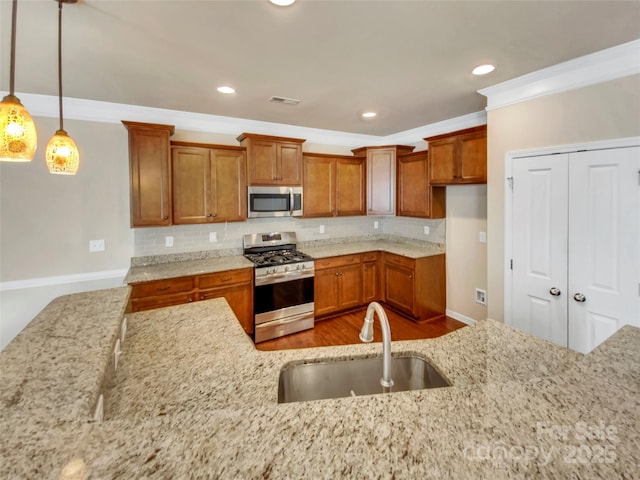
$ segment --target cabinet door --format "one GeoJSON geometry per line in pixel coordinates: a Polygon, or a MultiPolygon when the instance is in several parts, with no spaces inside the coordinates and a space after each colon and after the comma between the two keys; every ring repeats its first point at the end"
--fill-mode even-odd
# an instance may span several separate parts
{"type": "Polygon", "coordinates": [[[339,305],[340,309],[345,309],[359,307],[362,303],[362,277],[361,264],[359,263],[354,265],[339,267],[338,277],[339,285],[339,305]]]}
{"type": "Polygon", "coordinates": [[[428,173],[428,153],[426,151],[413,154],[399,156],[397,164],[398,206],[398,215],[405,216],[429,218],[429,198],[428,173]]]}
{"type": "Polygon", "coordinates": [[[246,333],[249,334],[253,333],[254,322],[253,311],[253,297],[251,284],[240,284],[230,286],[208,289],[199,291],[199,299],[202,300],[224,297],[230,306],[246,333]]]}
{"type": "Polygon", "coordinates": [[[131,227],[148,226],[166,226],[171,224],[171,190],[170,167],[170,149],[169,138],[173,131],[173,126],[139,124],[135,122],[122,122],[128,128],[129,142],[130,176],[131,227]]]}
{"type": "Polygon", "coordinates": [[[458,138],[459,159],[457,175],[459,183],[487,183],[487,143],[485,130],[461,135],[458,138]]]}
{"type": "Polygon", "coordinates": [[[292,143],[278,143],[276,147],[277,149],[277,166],[276,183],[281,185],[290,186],[297,186],[302,184],[302,160],[301,145],[292,143]]]}
{"type": "Polygon", "coordinates": [[[277,170],[277,146],[273,141],[257,140],[252,140],[248,149],[249,159],[249,184],[253,184],[274,185],[279,183],[277,180],[278,175],[277,170]]]}
{"type": "Polygon", "coordinates": [[[367,213],[370,215],[395,215],[395,148],[372,149],[367,152],[367,213]]]}
{"type": "Polygon", "coordinates": [[[384,279],[385,285],[385,302],[399,310],[411,316],[415,317],[415,309],[414,274],[413,270],[393,264],[385,263],[385,275],[384,279]]]}
{"type": "Polygon", "coordinates": [[[304,194],[303,203],[303,209],[304,217],[329,217],[333,215],[335,208],[334,204],[335,192],[335,187],[334,183],[335,175],[335,162],[333,158],[321,156],[309,156],[305,155],[303,159],[303,190],[304,194]]]}
{"type": "Polygon", "coordinates": [[[336,192],[335,213],[339,216],[343,216],[366,215],[365,178],[365,166],[363,158],[336,158],[336,192]]]}
{"type": "Polygon", "coordinates": [[[456,137],[450,137],[434,141],[429,143],[428,151],[430,166],[430,176],[429,180],[431,184],[448,184],[455,183],[456,178],[456,137]]]}
{"type": "Polygon", "coordinates": [[[215,205],[213,201],[210,182],[211,171],[210,158],[210,150],[206,148],[190,147],[172,147],[173,210],[175,224],[187,224],[206,223],[210,221],[214,213],[215,205]]]}
{"type": "Polygon", "coordinates": [[[367,304],[373,301],[378,301],[378,262],[377,260],[363,262],[362,268],[363,300],[363,303],[367,304]]]}
{"type": "Polygon", "coordinates": [[[237,221],[246,221],[247,215],[246,172],[246,161],[244,152],[235,150],[214,149],[212,153],[212,170],[210,180],[212,187],[212,196],[214,204],[212,210],[214,222],[237,221]]]}
{"type": "Polygon", "coordinates": [[[325,315],[330,314],[339,310],[338,279],[339,272],[337,268],[329,268],[315,271],[314,286],[314,305],[315,315],[319,317],[325,315]]]}

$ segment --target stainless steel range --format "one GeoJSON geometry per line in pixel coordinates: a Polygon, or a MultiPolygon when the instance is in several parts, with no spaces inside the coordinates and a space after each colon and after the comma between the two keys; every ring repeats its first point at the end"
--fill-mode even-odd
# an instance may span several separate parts
{"type": "Polygon", "coordinates": [[[314,327],[314,260],[305,254],[296,250],[296,232],[276,232],[270,233],[245,235],[243,239],[244,249],[244,256],[255,264],[254,308],[255,333],[254,338],[256,343],[312,328],[314,327]]]}

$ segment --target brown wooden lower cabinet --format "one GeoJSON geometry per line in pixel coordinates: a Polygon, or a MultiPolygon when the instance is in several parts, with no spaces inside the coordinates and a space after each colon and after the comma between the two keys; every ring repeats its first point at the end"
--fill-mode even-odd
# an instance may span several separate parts
{"type": "Polygon", "coordinates": [[[443,254],[415,259],[405,257],[385,252],[383,256],[383,268],[384,302],[392,308],[416,320],[423,321],[432,319],[441,318],[445,315],[446,304],[445,255],[443,254]]]}
{"type": "Polygon", "coordinates": [[[384,252],[368,252],[363,254],[339,256],[315,260],[315,316],[321,319],[351,309],[362,307],[373,301],[381,301],[394,310],[416,321],[425,321],[444,317],[446,307],[445,254],[415,259],[384,252]]]}
{"type": "Polygon", "coordinates": [[[253,315],[253,268],[246,268],[208,274],[132,284],[131,303],[131,310],[134,312],[216,298],[225,298],[247,334],[252,334],[254,322],[253,315]]]}
{"type": "Polygon", "coordinates": [[[320,317],[332,314],[362,305],[362,271],[361,256],[357,254],[320,259],[315,261],[314,296],[315,316],[320,317]]]}

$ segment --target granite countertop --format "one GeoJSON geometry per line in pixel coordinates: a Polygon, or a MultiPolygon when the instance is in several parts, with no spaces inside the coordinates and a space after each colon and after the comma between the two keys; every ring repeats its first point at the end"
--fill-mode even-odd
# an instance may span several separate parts
{"type": "MultiPolygon", "coordinates": [[[[189,259],[191,254],[186,253],[172,257],[174,261],[165,262],[160,257],[148,257],[151,263],[131,266],[123,282],[129,284],[211,273],[229,270],[254,267],[253,263],[248,260],[241,255],[235,254],[208,257],[206,252],[197,252],[193,254],[197,258],[189,259]]],[[[406,241],[383,239],[337,243],[315,242],[302,242],[298,243],[298,249],[316,259],[341,255],[361,253],[372,251],[384,251],[412,258],[418,258],[445,253],[444,245],[430,242],[406,241]]]]}
{"type": "Polygon", "coordinates": [[[404,256],[411,258],[418,258],[442,254],[445,253],[445,248],[442,244],[427,242],[407,242],[388,240],[374,240],[368,241],[342,243],[321,245],[308,245],[302,244],[298,246],[300,250],[316,259],[335,256],[362,253],[373,251],[382,251],[404,256]]]}
{"type": "Polygon", "coordinates": [[[218,257],[179,261],[173,262],[148,265],[134,266],[130,268],[124,280],[125,283],[132,284],[142,282],[187,276],[204,274],[246,268],[254,268],[253,263],[241,255],[231,255],[218,257]]]}
{"type": "MultiPolygon", "coordinates": [[[[379,355],[381,343],[270,352],[257,351],[222,298],[127,315],[129,327],[118,372],[105,388],[107,420],[100,423],[64,413],[64,397],[49,408],[0,416],[3,445],[0,449],[0,478],[13,478],[519,478],[634,478],[640,459],[640,328],[625,327],[585,357],[489,320],[431,340],[393,342],[393,353],[412,352],[428,358],[452,383],[451,387],[391,394],[285,404],[276,404],[278,372],[286,362],[379,355]]],[[[77,354],[84,345],[72,339],[49,337],[49,343],[77,354]]],[[[22,362],[28,362],[30,352],[24,352],[22,362]]],[[[18,362],[17,348],[10,361],[18,362]]]]}

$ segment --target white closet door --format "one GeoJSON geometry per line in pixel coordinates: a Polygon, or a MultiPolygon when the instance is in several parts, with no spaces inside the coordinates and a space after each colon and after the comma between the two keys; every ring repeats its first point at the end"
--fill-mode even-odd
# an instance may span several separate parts
{"type": "Polygon", "coordinates": [[[568,154],[561,154],[518,159],[513,164],[513,204],[512,232],[513,254],[512,300],[512,326],[560,345],[567,346],[567,260],[568,202],[567,195],[568,173],[568,154]]]}
{"type": "Polygon", "coordinates": [[[580,152],[571,154],[569,161],[569,287],[568,295],[569,309],[569,347],[583,353],[590,351],[625,324],[640,325],[640,147],[580,152]]]}

